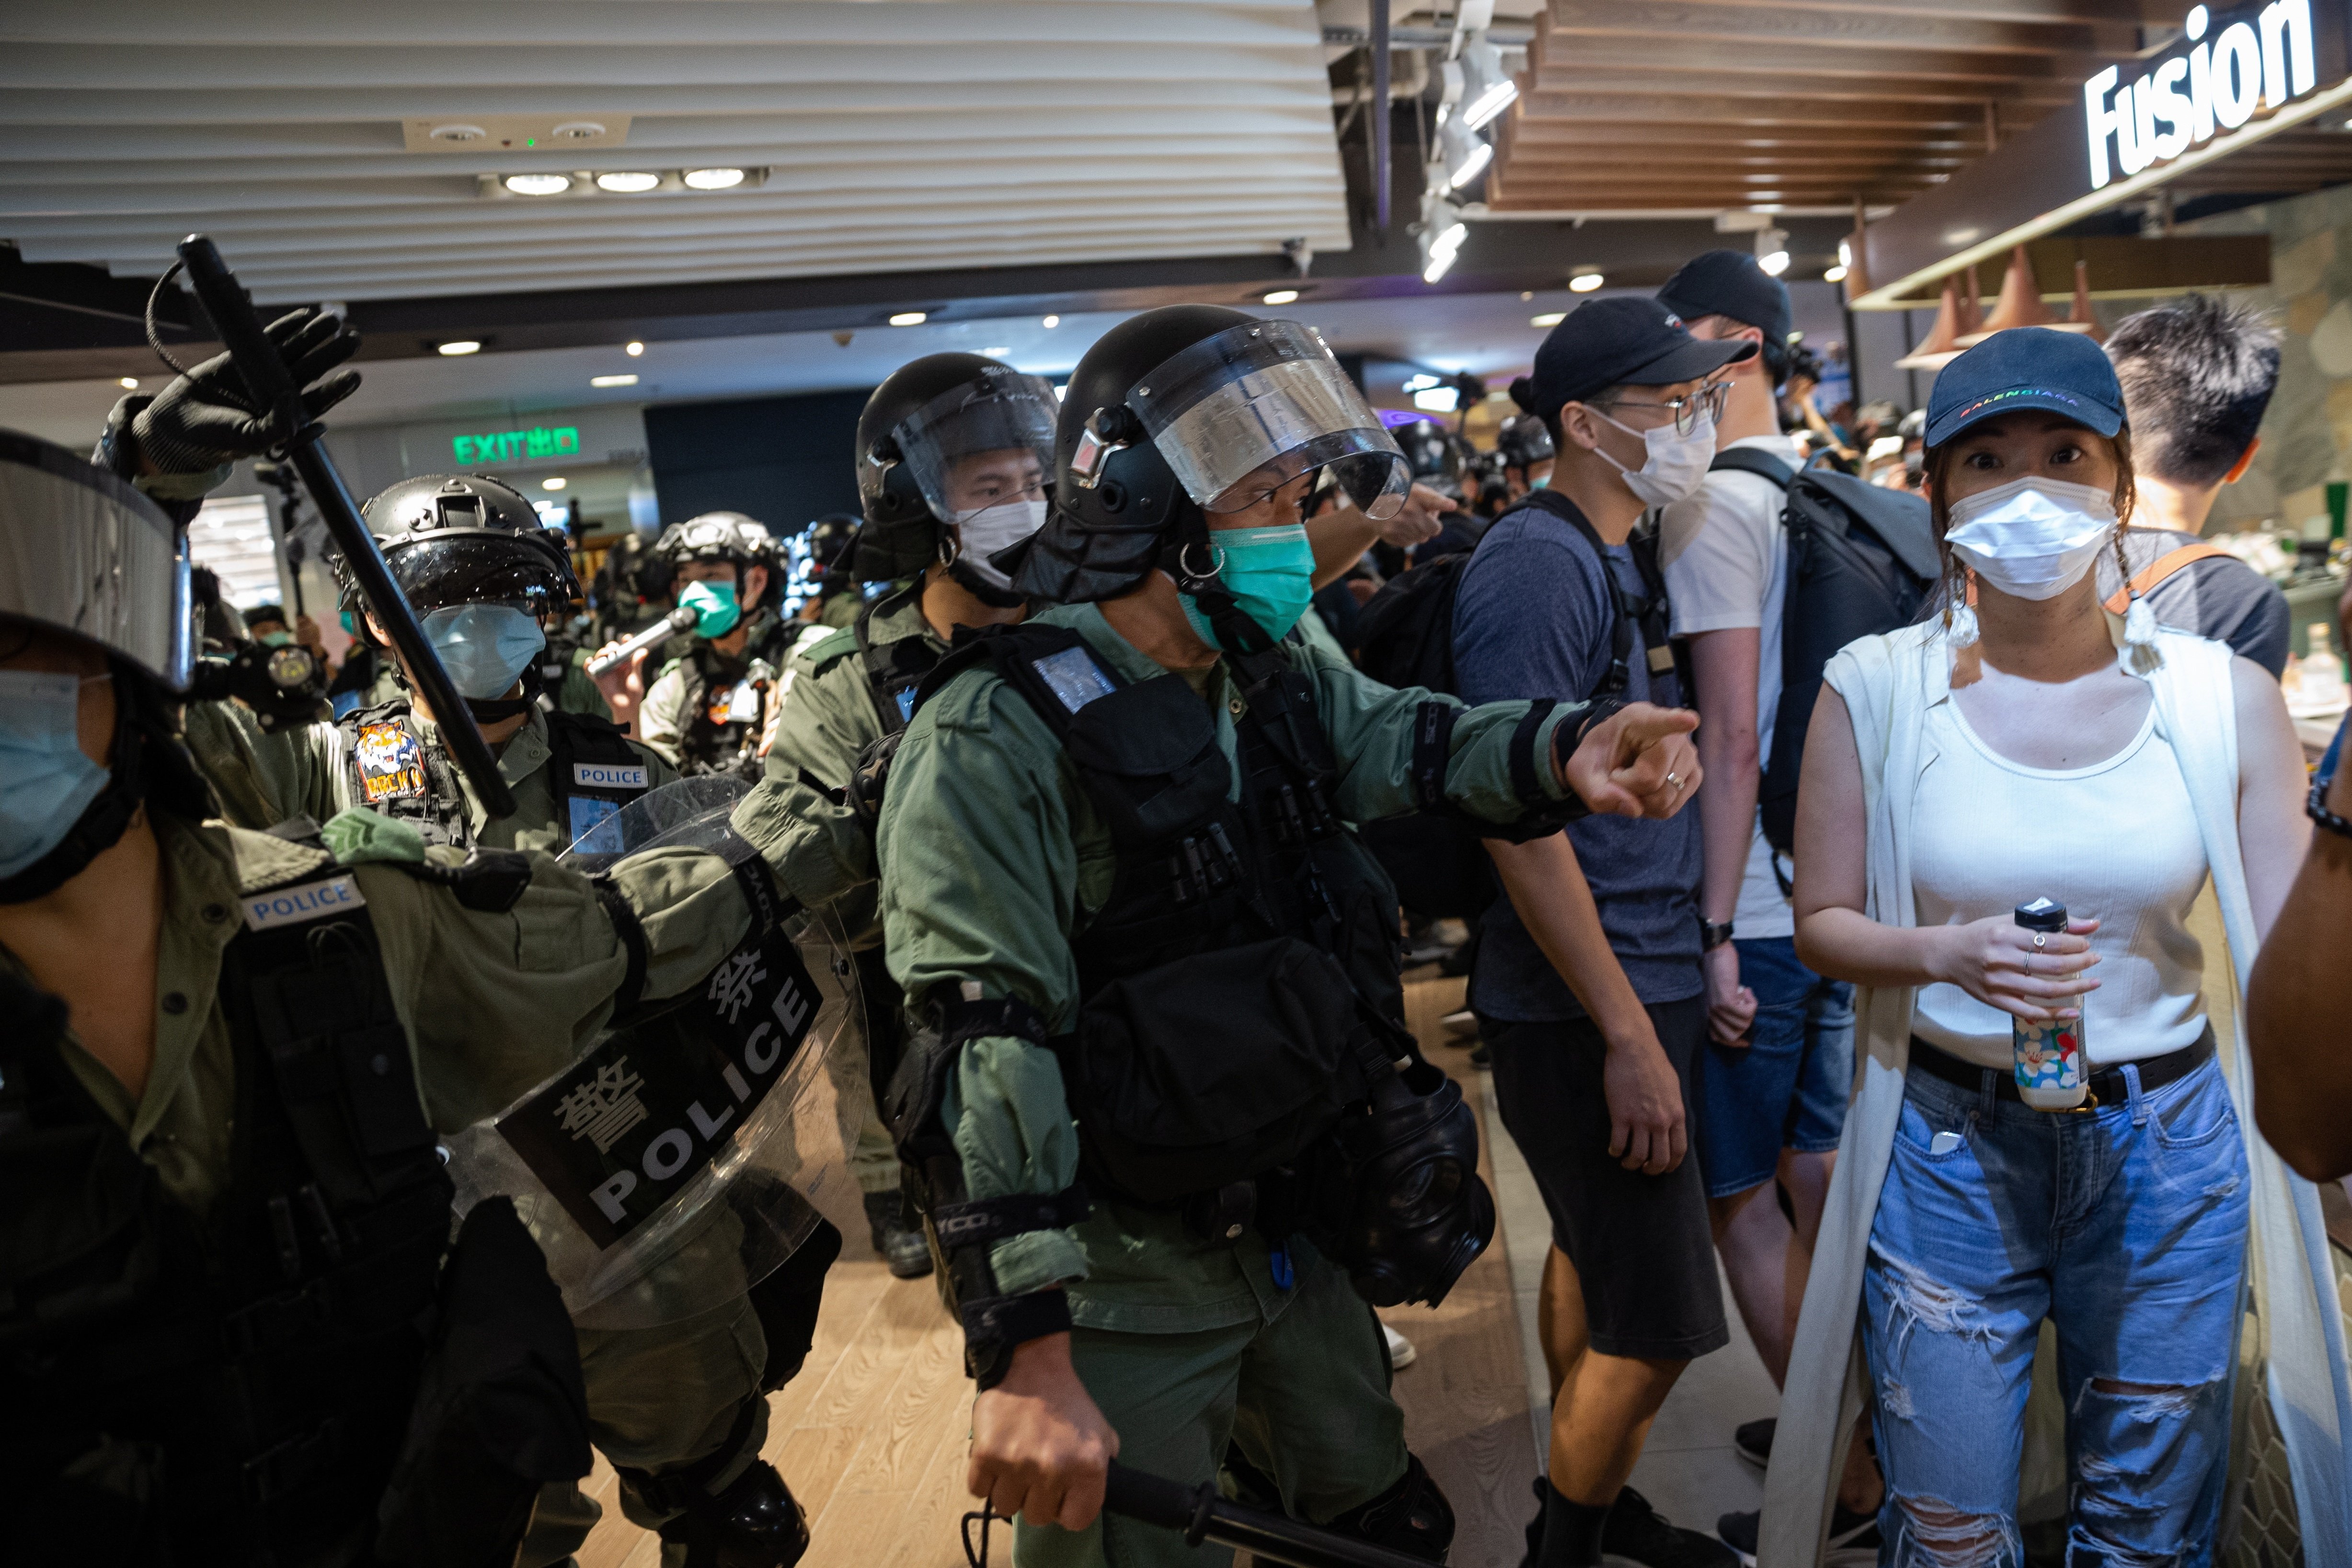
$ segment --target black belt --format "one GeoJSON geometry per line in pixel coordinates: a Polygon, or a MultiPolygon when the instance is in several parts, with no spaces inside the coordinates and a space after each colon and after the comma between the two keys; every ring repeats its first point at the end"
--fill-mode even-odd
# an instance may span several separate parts
{"type": "MultiPolygon", "coordinates": [[[[1981,1092],[1986,1075],[1993,1074],[1993,1090],[1999,1099],[2023,1103],[2012,1071],[1966,1061],[1914,1034],[1910,1043],[1910,1067],[1964,1089],[1981,1092]]],[[[2210,1024],[2191,1046],[2130,1064],[2137,1069],[2142,1093],[2150,1093],[2204,1065],[2215,1055],[2215,1039],[2210,1024]]],[[[2126,1103],[2130,1094],[2122,1064],[2092,1071],[2085,1082],[2090,1094],[2082,1109],[2126,1103]]]]}

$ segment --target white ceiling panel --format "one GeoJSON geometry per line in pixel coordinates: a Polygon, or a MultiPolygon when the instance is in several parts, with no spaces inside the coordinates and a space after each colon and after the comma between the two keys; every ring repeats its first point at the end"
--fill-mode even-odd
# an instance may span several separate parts
{"type": "Polygon", "coordinates": [[[261,0],[192,7],[178,0],[18,0],[0,8],[0,233],[30,262],[92,262],[131,277],[160,272],[185,232],[209,232],[262,302],[421,296],[1276,252],[1292,236],[1328,252],[1349,243],[1318,25],[1310,0],[867,0],[822,5],[739,0],[503,0],[487,5],[261,0]],[[406,150],[402,120],[529,115],[631,118],[625,146],[590,150],[457,145],[446,152],[406,150]],[[497,186],[503,174],[705,168],[754,170],[739,190],[517,197],[497,186]]]}

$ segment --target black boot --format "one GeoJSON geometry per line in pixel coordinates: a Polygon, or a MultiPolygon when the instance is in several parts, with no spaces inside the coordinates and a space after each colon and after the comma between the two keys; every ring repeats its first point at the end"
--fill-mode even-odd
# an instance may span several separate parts
{"type": "Polygon", "coordinates": [[[1325,1528],[1434,1563],[1443,1563],[1455,1531],[1455,1518],[1449,1502],[1417,1456],[1409,1455],[1406,1473],[1381,1496],[1331,1520],[1325,1528]]]}
{"type": "Polygon", "coordinates": [[[898,1188],[863,1195],[874,1249],[883,1257],[892,1276],[902,1279],[919,1278],[932,1272],[933,1262],[928,1240],[920,1228],[910,1228],[906,1222],[902,1192],[898,1188]]]}
{"type": "Polygon", "coordinates": [[[778,1473],[764,1461],[757,1461],[731,1485],[717,1496],[704,1493],[687,1501],[687,1511],[663,1524],[658,1532],[663,1541],[687,1546],[687,1568],[791,1568],[804,1553],[810,1542],[805,1513],[778,1473]]]}

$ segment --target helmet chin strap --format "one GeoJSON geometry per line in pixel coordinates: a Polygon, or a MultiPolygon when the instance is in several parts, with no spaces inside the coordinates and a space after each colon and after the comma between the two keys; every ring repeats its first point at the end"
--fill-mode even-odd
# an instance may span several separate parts
{"type": "Polygon", "coordinates": [[[1222,582],[1211,533],[1204,517],[1196,508],[1173,532],[1162,549],[1160,562],[1181,593],[1190,595],[1214,630],[1223,652],[1250,655],[1273,648],[1275,640],[1252,618],[1245,613],[1222,582]],[[1209,569],[1205,575],[1195,568],[1204,565],[1209,569]]]}
{"type": "Polygon", "coordinates": [[[960,542],[943,531],[939,549],[940,559],[949,577],[982,603],[998,609],[1015,609],[1027,604],[1028,597],[1012,589],[1000,587],[982,579],[969,563],[961,549],[960,542]]]}

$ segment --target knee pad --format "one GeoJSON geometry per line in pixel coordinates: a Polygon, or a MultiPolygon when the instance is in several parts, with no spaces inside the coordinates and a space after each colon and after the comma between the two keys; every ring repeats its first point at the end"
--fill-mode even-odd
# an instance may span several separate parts
{"type": "Polygon", "coordinates": [[[1328,1529],[1434,1563],[1443,1563],[1455,1533],[1455,1517],[1447,1500],[1417,1456],[1408,1455],[1407,1471],[1395,1484],[1373,1500],[1330,1520],[1328,1529]]]}
{"type": "Polygon", "coordinates": [[[686,1568],[789,1568],[802,1558],[810,1543],[805,1513],[777,1471],[764,1461],[756,1461],[732,1484],[717,1495],[698,1490],[681,1499],[685,1511],[663,1524],[658,1532],[662,1540],[687,1547],[686,1568]]]}

